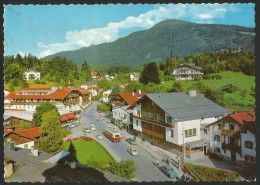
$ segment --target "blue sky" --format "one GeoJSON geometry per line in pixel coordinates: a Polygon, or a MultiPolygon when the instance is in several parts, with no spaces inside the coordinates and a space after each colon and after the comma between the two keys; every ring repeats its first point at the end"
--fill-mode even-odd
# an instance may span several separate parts
{"type": "Polygon", "coordinates": [[[177,19],[200,23],[228,24],[237,25],[248,27],[255,27],[254,15],[255,17],[254,4],[174,4],[166,4],[144,5],[137,5],[10,5],[4,6],[4,28],[5,41],[4,43],[5,55],[15,55],[19,53],[22,55],[30,53],[38,57],[42,57],[62,51],[73,50],[88,46],[92,44],[98,44],[106,42],[111,42],[121,37],[126,36],[134,31],[148,29],[161,21],[168,19],[177,19]]]}

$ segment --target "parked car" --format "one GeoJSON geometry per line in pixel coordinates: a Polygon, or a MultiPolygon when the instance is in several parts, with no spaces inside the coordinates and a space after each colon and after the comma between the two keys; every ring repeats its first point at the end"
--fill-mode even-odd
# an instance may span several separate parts
{"type": "Polygon", "coordinates": [[[91,133],[91,129],[88,127],[89,128],[85,128],[84,127],[83,132],[87,133],[91,133]]]}
{"type": "Polygon", "coordinates": [[[163,165],[165,166],[160,167],[161,171],[167,176],[170,178],[177,178],[178,177],[176,172],[174,171],[172,167],[168,165],[163,165]]]}
{"type": "Polygon", "coordinates": [[[70,128],[74,128],[75,126],[75,124],[74,123],[70,123],[69,126],[70,128]]]}
{"type": "Polygon", "coordinates": [[[107,119],[107,123],[112,123],[110,119],[107,119]]]}
{"type": "Polygon", "coordinates": [[[80,125],[79,122],[75,122],[74,125],[76,127],[78,127],[80,125]]]}
{"type": "Polygon", "coordinates": [[[131,147],[128,151],[131,155],[135,156],[139,154],[138,153],[136,149],[132,148],[131,147]]]}
{"type": "Polygon", "coordinates": [[[132,145],[137,145],[137,140],[136,142],[135,138],[130,138],[126,139],[127,142],[132,145]]]}
{"type": "Polygon", "coordinates": [[[102,140],[103,138],[103,136],[101,134],[97,134],[96,137],[97,139],[102,140]]]}
{"type": "Polygon", "coordinates": [[[93,125],[95,124],[91,124],[90,129],[93,131],[97,130],[95,129],[97,128],[93,125]]]}

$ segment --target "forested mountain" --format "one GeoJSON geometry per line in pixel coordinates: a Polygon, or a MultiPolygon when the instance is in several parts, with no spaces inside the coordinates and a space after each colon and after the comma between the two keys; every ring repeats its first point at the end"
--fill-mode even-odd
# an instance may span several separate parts
{"type": "Polygon", "coordinates": [[[196,53],[217,51],[226,50],[240,51],[241,50],[247,50],[254,51],[255,37],[254,29],[239,26],[231,25],[205,24],[200,24],[176,20],[167,20],[161,22],[147,30],[135,32],[126,37],[121,38],[113,42],[100,44],[82,48],[77,50],[61,52],[46,57],[46,59],[51,59],[57,56],[64,57],[75,62],[80,65],[86,60],[91,65],[127,64],[136,66],[153,61],[160,61],[164,60],[168,57],[186,57],[192,54],[196,53]]]}

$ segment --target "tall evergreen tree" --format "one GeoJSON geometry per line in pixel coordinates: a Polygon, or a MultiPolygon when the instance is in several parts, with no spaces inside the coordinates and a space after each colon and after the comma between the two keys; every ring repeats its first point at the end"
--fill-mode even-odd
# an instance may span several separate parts
{"type": "Polygon", "coordinates": [[[141,83],[145,84],[145,85],[149,83],[149,82],[157,84],[160,84],[161,80],[160,79],[159,70],[157,64],[154,62],[150,63],[149,63],[145,65],[143,70],[141,74],[140,81],[141,83]]]}
{"type": "Polygon", "coordinates": [[[90,67],[86,61],[84,61],[81,68],[82,75],[83,75],[86,81],[91,80],[91,74],[90,67]]]}

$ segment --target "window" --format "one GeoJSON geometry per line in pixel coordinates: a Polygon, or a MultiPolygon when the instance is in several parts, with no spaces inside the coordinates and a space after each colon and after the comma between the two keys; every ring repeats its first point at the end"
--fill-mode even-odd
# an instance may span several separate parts
{"type": "Polygon", "coordinates": [[[218,124],[218,129],[221,129],[221,123],[218,124]]]}
{"type": "Polygon", "coordinates": [[[189,137],[196,136],[196,128],[192,129],[185,130],[185,137],[189,137]]]}
{"type": "Polygon", "coordinates": [[[255,157],[254,157],[250,155],[245,155],[245,161],[248,162],[255,162],[255,157]]]}
{"type": "Polygon", "coordinates": [[[136,126],[138,126],[138,120],[136,120],[136,126]]]}
{"type": "Polygon", "coordinates": [[[245,127],[243,125],[241,128],[241,132],[243,133],[247,133],[247,131],[245,127]]]}
{"type": "Polygon", "coordinates": [[[171,129],[171,137],[174,137],[174,131],[175,130],[171,129]]]}
{"type": "Polygon", "coordinates": [[[253,149],[253,142],[251,141],[245,141],[244,145],[245,143],[245,148],[253,149]]]}
{"type": "Polygon", "coordinates": [[[214,141],[219,142],[220,142],[220,135],[215,135],[214,137],[214,141]]]}
{"type": "Polygon", "coordinates": [[[229,124],[229,130],[234,130],[234,125],[233,124],[229,124]]]}
{"type": "Polygon", "coordinates": [[[140,110],[137,110],[137,114],[140,118],[140,110]]]}
{"type": "Polygon", "coordinates": [[[221,151],[220,148],[216,147],[214,149],[214,153],[219,153],[220,155],[221,151]]]}
{"type": "Polygon", "coordinates": [[[172,122],[172,118],[169,116],[167,116],[167,124],[171,124],[172,122]]]}

